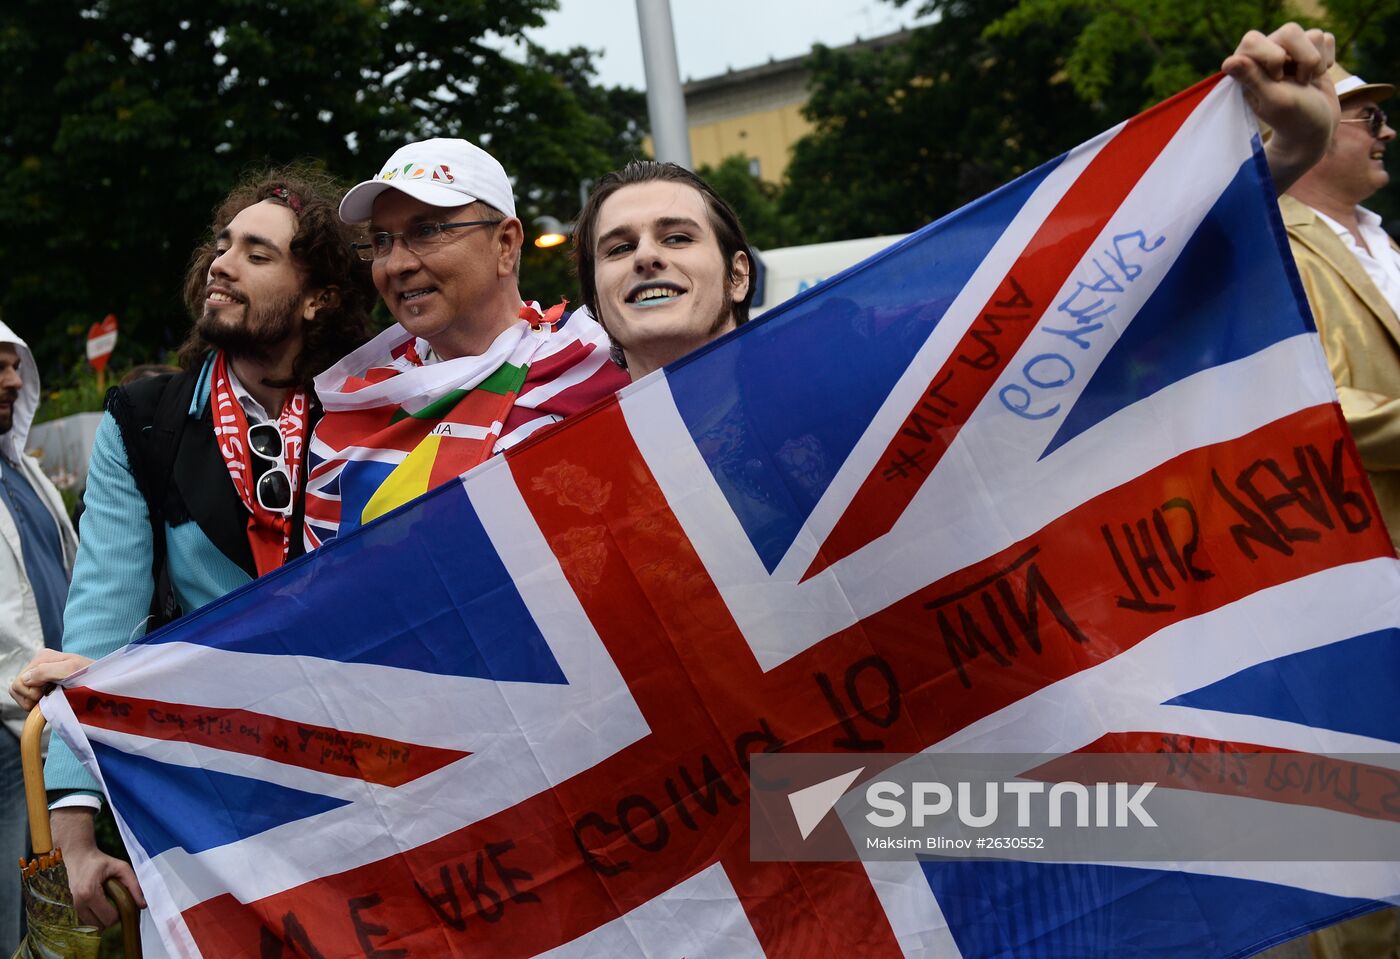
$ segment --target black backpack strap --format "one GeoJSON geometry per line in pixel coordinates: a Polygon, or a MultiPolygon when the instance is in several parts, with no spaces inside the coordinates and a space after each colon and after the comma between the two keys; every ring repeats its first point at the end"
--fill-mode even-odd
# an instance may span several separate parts
{"type": "Polygon", "coordinates": [[[183,613],[175,597],[169,574],[165,530],[166,521],[181,522],[185,517],[172,516],[171,504],[179,497],[172,497],[171,479],[175,460],[197,377],[187,372],[150,377],[124,387],[114,387],[108,392],[105,405],[119,428],[134,479],[146,502],[152,537],[151,567],[154,584],[149,632],[179,617],[183,613]]]}
{"type": "Polygon", "coordinates": [[[313,390],[308,387],[307,424],[300,467],[298,489],[294,491],[294,505],[291,522],[289,547],[287,561],[300,557],[306,553],[304,535],[306,495],[307,482],[310,474],[310,460],[311,436],[323,413],[320,403],[313,390]]]}

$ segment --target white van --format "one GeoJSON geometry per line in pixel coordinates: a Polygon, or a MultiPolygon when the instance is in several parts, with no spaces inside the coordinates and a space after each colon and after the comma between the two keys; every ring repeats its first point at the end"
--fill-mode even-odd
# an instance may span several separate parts
{"type": "Polygon", "coordinates": [[[757,275],[758,284],[750,315],[756,316],[835,275],[904,238],[903,234],[881,236],[758,251],[758,257],[761,265],[757,275]]]}

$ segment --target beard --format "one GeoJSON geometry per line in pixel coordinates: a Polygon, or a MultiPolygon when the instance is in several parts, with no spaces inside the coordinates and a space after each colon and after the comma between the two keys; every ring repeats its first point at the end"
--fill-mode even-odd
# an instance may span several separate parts
{"type": "Polygon", "coordinates": [[[734,302],[726,300],[720,307],[706,335],[705,343],[707,343],[733,328],[737,325],[734,310],[734,302]]]}
{"type": "Polygon", "coordinates": [[[278,300],[259,304],[246,301],[242,303],[243,311],[240,319],[225,318],[220,311],[207,308],[196,322],[196,330],[206,342],[230,356],[260,356],[284,342],[295,332],[295,312],[302,295],[299,291],[278,300]]]}

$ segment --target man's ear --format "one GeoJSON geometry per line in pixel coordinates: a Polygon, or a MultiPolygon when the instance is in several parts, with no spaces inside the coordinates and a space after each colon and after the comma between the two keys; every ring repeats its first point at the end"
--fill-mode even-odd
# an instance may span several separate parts
{"type": "Polygon", "coordinates": [[[736,303],[742,301],[748,291],[750,282],[751,264],[750,259],[746,251],[736,251],[731,262],[731,277],[729,283],[729,290],[731,302],[736,303]]]}
{"type": "Polygon", "coordinates": [[[497,226],[497,241],[499,254],[498,263],[498,276],[518,276],[520,259],[523,252],[524,236],[523,225],[517,217],[507,217],[497,226]]]}
{"type": "Polygon", "coordinates": [[[314,320],[318,311],[322,309],[334,309],[340,305],[340,291],[335,285],[322,289],[309,290],[303,300],[303,320],[309,322],[314,320]]]}

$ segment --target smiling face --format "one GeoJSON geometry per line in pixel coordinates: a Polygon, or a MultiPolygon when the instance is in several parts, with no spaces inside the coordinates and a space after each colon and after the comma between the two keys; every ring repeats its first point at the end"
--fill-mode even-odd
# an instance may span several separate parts
{"type": "MultiPolygon", "coordinates": [[[[1384,166],[1384,152],[1396,133],[1388,124],[1382,126],[1379,136],[1372,137],[1366,123],[1343,122],[1338,125],[1328,151],[1310,173],[1326,184],[1328,189],[1339,201],[1351,205],[1363,203],[1389,182],[1389,175],[1384,166]]],[[[1376,101],[1368,96],[1359,95],[1348,99],[1342,105],[1342,120],[1361,119],[1380,108],[1376,101]]]]}
{"type": "Polygon", "coordinates": [[[451,357],[480,353],[517,318],[520,300],[514,284],[514,256],[518,256],[518,222],[479,203],[454,208],[434,207],[397,190],[385,190],[374,202],[368,233],[401,233],[421,224],[500,219],[500,224],[467,227],[446,232],[422,254],[412,253],[400,237],[396,237],[388,255],[373,261],[373,282],[396,321],[414,335],[426,339],[438,354],[451,357]]]}
{"type": "Polygon", "coordinates": [[[735,327],[734,303],[744,297],[749,283],[748,255],[736,251],[732,263],[726,264],[702,194],[687,184],[662,179],[621,187],[604,201],[597,216],[597,239],[592,250],[600,320],[624,352],[634,379],[675,360],[735,327]]]}
{"type": "Polygon", "coordinates": [[[311,306],[313,299],[304,289],[304,276],[289,248],[296,231],[296,216],[285,205],[264,200],[242,209],[216,237],[216,253],[208,269],[202,314],[197,321],[198,330],[208,342],[234,355],[258,354],[298,341],[305,312],[314,312],[311,306]]]}

